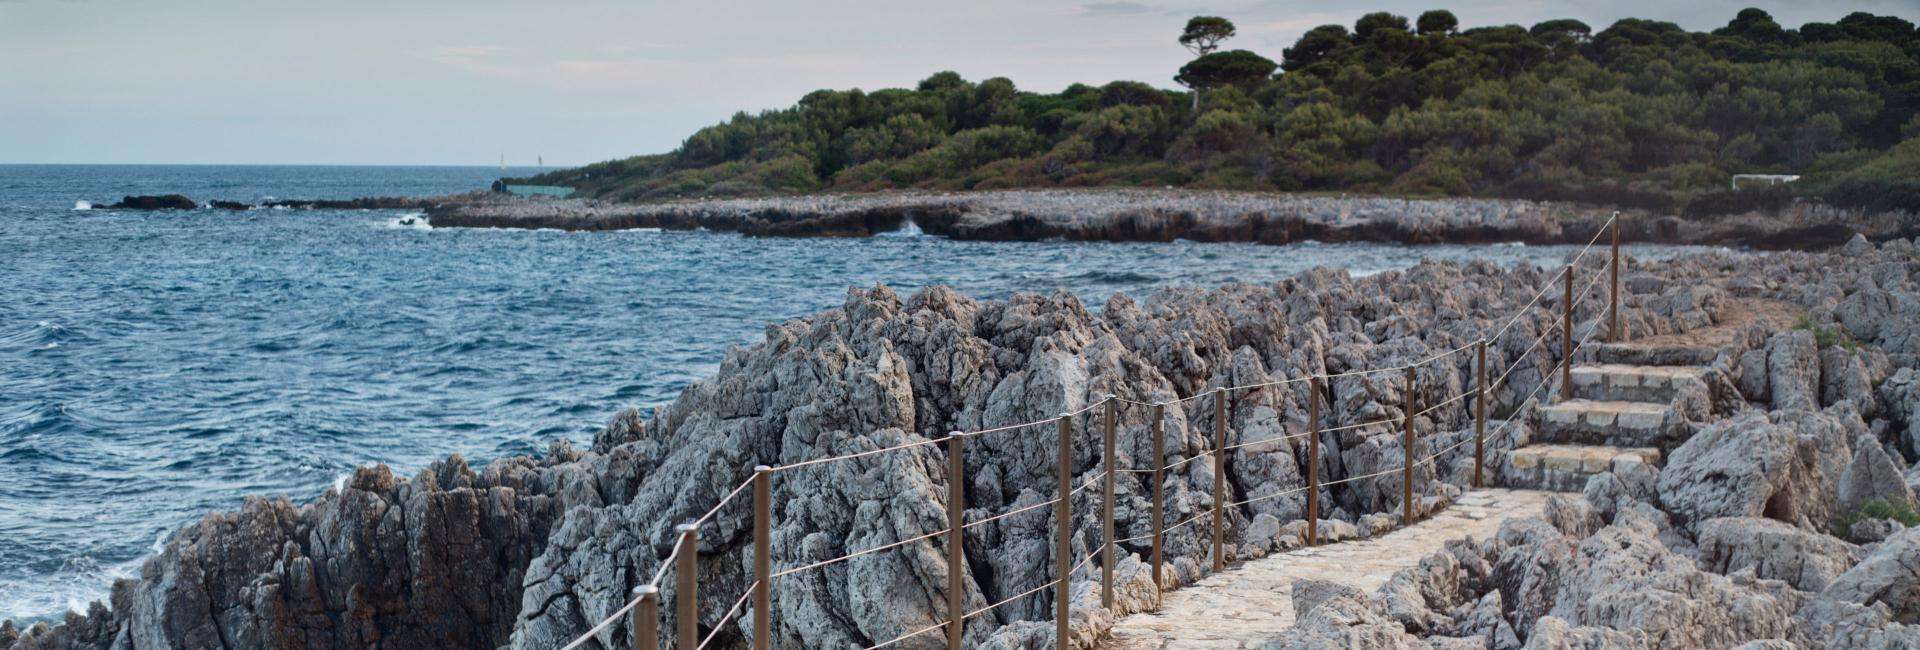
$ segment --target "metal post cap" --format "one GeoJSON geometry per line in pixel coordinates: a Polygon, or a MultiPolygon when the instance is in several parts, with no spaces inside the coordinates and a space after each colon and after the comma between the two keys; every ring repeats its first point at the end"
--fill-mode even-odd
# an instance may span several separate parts
{"type": "Polygon", "coordinates": [[[678,525],[674,528],[678,532],[696,532],[699,528],[699,524],[695,522],[691,522],[678,525]]]}
{"type": "Polygon", "coordinates": [[[643,596],[654,594],[660,591],[658,587],[651,585],[641,585],[635,587],[632,591],[633,594],[643,596]]]}
{"type": "Polygon", "coordinates": [[[765,465],[756,465],[754,469],[755,472],[767,472],[773,469],[771,466],[765,465]]]}

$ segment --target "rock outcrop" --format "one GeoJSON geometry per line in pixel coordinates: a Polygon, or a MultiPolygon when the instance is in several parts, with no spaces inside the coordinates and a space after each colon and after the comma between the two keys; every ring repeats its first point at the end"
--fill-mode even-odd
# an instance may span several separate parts
{"type": "MultiPolygon", "coordinates": [[[[1055,579],[1052,508],[986,519],[1055,498],[1054,424],[966,437],[965,475],[948,476],[942,436],[1076,412],[1110,394],[1134,402],[1165,402],[1166,459],[1152,456],[1151,408],[1119,408],[1115,469],[1141,468],[1214,451],[1214,388],[1396,366],[1460,348],[1499,327],[1553,277],[1543,269],[1429,263],[1364,278],[1321,268],[1272,285],[1168,290],[1142,301],[1117,296],[1095,311],[1066,294],[978,302],[938,287],[904,298],[884,287],[850,291],[841,307],[768,327],[763,341],[728,353],[716,372],[653,413],[623,412],[583,451],[560,444],[542,458],[498,459],[477,472],[453,458],[404,481],[372,468],[306,506],[261,499],[178,532],[137,578],[116,584],[111,604],[21,633],[12,648],[251,647],[560,647],[614,613],[669,557],[676,525],[699,519],[700,625],[723,648],[743,643],[748,609],[731,609],[750,581],[751,518],[746,497],[715,508],[762,465],[781,467],[770,481],[774,568],[800,567],[940,530],[948,519],[948,481],[964,480],[967,522],[963,601],[970,610],[1008,601],[969,622],[968,639],[987,647],[1029,647],[1051,639],[1052,591],[1021,595],[1055,579]],[[915,447],[836,463],[794,466],[805,461],[902,445],[915,447]]],[[[1897,533],[1836,576],[1837,565],[1771,563],[1775,550],[1705,533],[1721,517],[1767,518],[1813,532],[1832,524],[1843,476],[1869,431],[1900,431],[1906,420],[1871,429],[1848,398],[1820,409],[1822,380],[1775,369],[1768,351],[1767,382],[1801,409],[1745,414],[1705,427],[1671,454],[1663,471],[1629,465],[1590,480],[1586,497],[1556,501],[1548,517],[1509,521],[1496,538],[1448,548],[1375,595],[1328,597],[1301,621],[1309,638],[1374,647],[1512,641],[1724,646],[1764,639],[1900,640],[1911,615],[1912,532],[1897,533]]],[[[786,575],[773,582],[773,643],[778,647],[867,646],[945,621],[947,565],[939,541],[927,540],[786,575]]],[[[1831,273],[1826,255],[1706,256],[1633,268],[1650,293],[1629,298],[1622,316],[1638,335],[1679,334],[1724,320],[1728,277],[1758,278],[1757,295],[1796,299],[1826,325],[1864,272],[1899,297],[1911,291],[1911,265],[1882,268],[1904,249],[1890,243],[1860,257],[1870,271],[1831,273]]],[[[1391,426],[1324,432],[1319,457],[1308,457],[1305,440],[1240,446],[1306,430],[1306,382],[1227,392],[1225,486],[1234,501],[1297,486],[1310,462],[1330,481],[1397,467],[1406,450],[1391,426]]],[[[1456,354],[1424,367],[1410,391],[1397,373],[1341,376],[1324,386],[1323,426],[1400,419],[1406,402],[1439,405],[1472,385],[1469,355],[1456,354]]],[[[1531,345],[1558,322],[1539,309],[1523,315],[1488,350],[1490,362],[1513,373],[1494,395],[1496,413],[1522,404],[1557,361],[1531,345]]],[[[1109,613],[1082,584],[1074,590],[1073,635],[1085,644],[1117,613],[1145,607],[1153,597],[1140,540],[1121,543],[1123,602],[1109,613]]],[[[1278,498],[1225,509],[1229,553],[1246,558],[1289,537],[1301,504],[1278,498]]],[[[1337,485],[1321,494],[1331,533],[1350,534],[1402,506],[1396,479],[1337,485]]],[[[1168,520],[1183,521],[1213,508],[1214,464],[1194,461],[1167,473],[1168,520]]],[[[1473,420],[1462,402],[1413,417],[1418,458],[1463,439],[1473,420]]],[[[1472,463],[1467,446],[1418,471],[1415,511],[1444,504],[1472,463]]],[[[1187,526],[1169,534],[1167,581],[1188,582],[1206,572],[1207,527],[1187,526]]],[[[1146,534],[1150,474],[1121,473],[1114,503],[1121,538],[1146,534]]],[[[1073,486],[1103,472],[1096,412],[1075,416],[1070,461],[1073,486]]],[[[1070,495],[1072,561],[1101,544],[1095,489],[1070,495]]],[[[1861,321],[1880,341],[1900,345],[1897,309],[1861,321]]],[[[1488,438],[1495,458],[1533,435],[1524,422],[1488,438]]],[[[1820,365],[1819,345],[1791,335],[1780,353],[1820,365]]],[[[590,643],[623,647],[629,630],[622,623],[600,630],[590,643]]],[[[1576,332],[1597,323],[1603,301],[1588,301],[1576,315],[1576,332]]],[[[1820,546],[1783,533],[1777,544],[1820,546]]],[[[937,645],[931,635],[901,645],[937,645]]],[[[1891,366],[1913,361],[1888,351],[1891,366]]]]}

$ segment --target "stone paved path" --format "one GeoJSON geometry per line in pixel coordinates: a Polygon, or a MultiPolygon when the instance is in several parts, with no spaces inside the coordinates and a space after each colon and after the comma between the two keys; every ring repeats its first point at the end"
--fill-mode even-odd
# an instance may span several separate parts
{"type": "Polygon", "coordinates": [[[1385,584],[1392,573],[1440,550],[1445,541],[1470,535],[1480,540],[1492,536],[1506,517],[1539,513],[1551,492],[1484,488],[1462,495],[1456,504],[1425,521],[1377,537],[1295,550],[1240,564],[1167,594],[1159,612],[1133,615],[1117,622],[1103,648],[1133,650],[1188,648],[1252,648],[1294,624],[1290,587],[1295,580],[1309,578],[1336,581],[1370,592],[1385,584]]]}

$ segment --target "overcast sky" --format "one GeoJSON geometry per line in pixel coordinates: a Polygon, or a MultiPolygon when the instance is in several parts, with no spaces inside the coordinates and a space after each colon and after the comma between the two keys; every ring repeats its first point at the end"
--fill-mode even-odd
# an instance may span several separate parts
{"type": "Polygon", "coordinates": [[[693,130],[739,112],[788,106],[810,89],[906,87],[936,71],[952,68],[972,80],[1006,75],[1024,89],[1054,91],[1070,83],[1133,79],[1171,88],[1170,76],[1190,56],[1174,40],[1186,18],[1197,13],[1224,15],[1239,24],[1240,36],[1227,44],[1275,58],[1305,30],[1326,23],[1350,24],[1363,12],[1384,9],[1411,17],[1438,5],[1453,10],[1467,27],[1577,17],[1598,29],[1625,15],[1668,20],[1696,30],[1722,26],[1743,6],[1761,6],[1786,25],[1835,20],[1855,10],[1920,19],[1920,0],[1877,0],[1776,2],[1563,0],[1344,3],[1295,0],[1216,2],[985,0],[973,2],[893,0],[816,3],[789,0],[675,2],[575,0],[553,2],[403,1],[260,2],[256,0],[0,0],[0,163],[196,163],[495,164],[504,153],[509,164],[575,164],[671,149],[693,130]]]}

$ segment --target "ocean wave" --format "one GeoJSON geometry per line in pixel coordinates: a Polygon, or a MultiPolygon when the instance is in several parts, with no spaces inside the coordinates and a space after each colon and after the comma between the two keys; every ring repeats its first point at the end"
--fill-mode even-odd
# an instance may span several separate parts
{"type": "Polygon", "coordinates": [[[73,210],[82,211],[90,210],[94,207],[91,202],[83,200],[77,200],[74,205],[73,210]]]}

